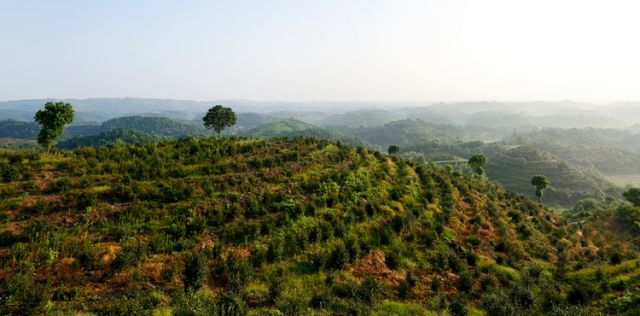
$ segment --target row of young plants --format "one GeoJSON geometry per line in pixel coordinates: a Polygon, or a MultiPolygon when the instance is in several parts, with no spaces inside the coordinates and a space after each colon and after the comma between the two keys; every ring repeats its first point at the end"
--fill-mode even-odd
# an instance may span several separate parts
{"type": "MultiPolygon", "coordinates": [[[[568,313],[599,310],[586,299],[576,299],[577,283],[564,277],[568,272],[610,260],[610,245],[596,232],[565,224],[560,218],[526,198],[508,192],[478,177],[472,177],[434,166],[412,163],[365,149],[309,138],[258,140],[247,138],[191,139],[89,148],[44,155],[29,151],[0,152],[2,176],[0,205],[2,228],[0,233],[2,314],[88,311],[105,315],[150,315],[154,310],[182,315],[217,314],[370,314],[392,301],[429,310],[446,310],[458,316],[480,309],[496,315],[568,313]]],[[[623,260],[631,254],[618,252],[623,260]]]]}

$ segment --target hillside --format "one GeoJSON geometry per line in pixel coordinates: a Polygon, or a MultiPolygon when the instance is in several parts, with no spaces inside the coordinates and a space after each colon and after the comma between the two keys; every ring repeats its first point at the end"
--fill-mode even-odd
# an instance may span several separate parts
{"type": "MultiPolygon", "coordinates": [[[[118,128],[134,130],[151,135],[169,137],[180,137],[190,135],[201,135],[206,133],[200,122],[186,121],[181,121],[164,117],[126,116],[108,120],[99,124],[95,123],[78,124],[66,126],[63,134],[60,139],[62,141],[71,139],[77,137],[95,135],[118,128]]],[[[34,122],[5,120],[0,122],[0,138],[36,139],[41,126],[34,122]]]]}
{"type": "Polygon", "coordinates": [[[405,146],[415,144],[422,141],[429,140],[454,141],[463,139],[465,135],[463,128],[455,125],[441,125],[430,123],[420,120],[401,120],[388,123],[382,126],[349,128],[350,127],[334,127],[336,131],[341,133],[361,140],[376,147],[377,149],[386,150],[391,144],[396,144],[402,147],[405,146]]]}
{"type": "Polygon", "coordinates": [[[294,135],[303,135],[306,133],[316,133],[322,129],[316,126],[291,118],[289,118],[260,125],[247,131],[246,134],[250,135],[270,137],[280,137],[294,135]]]}
{"type": "Polygon", "coordinates": [[[583,128],[585,129],[545,129],[538,131],[526,133],[518,133],[506,138],[505,141],[512,143],[534,145],[544,149],[578,166],[586,168],[594,168],[605,175],[617,175],[640,174],[640,135],[628,131],[609,129],[583,128]]]}
{"type": "Polygon", "coordinates": [[[289,118],[260,125],[241,134],[247,136],[272,137],[284,137],[288,138],[301,137],[311,137],[336,141],[338,141],[355,146],[371,146],[359,139],[346,136],[339,132],[328,128],[320,127],[310,124],[291,118],[289,118]]]}
{"type": "Polygon", "coordinates": [[[11,120],[2,120],[0,123],[0,138],[30,139],[36,139],[39,131],[40,130],[40,126],[34,122],[30,122],[11,120]]]}
{"type": "Polygon", "coordinates": [[[76,137],[60,142],[56,146],[57,148],[66,149],[74,149],[80,147],[112,145],[119,144],[129,144],[145,142],[157,140],[158,137],[135,130],[124,128],[115,128],[93,135],[76,137]]]}
{"type": "Polygon", "coordinates": [[[612,248],[603,236],[568,225],[552,212],[523,197],[510,193],[482,179],[449,172],[444,168],[410,163],[369,150],[301,137],[292,140],[236,138],[166,141],[109,147],[86,148],[47,155],[31,151],[0,151],[0,314],[23,312],[67,313],[81,311],[105,315],[146,315],[157,314],[202,315],[284,314],[341,315],[431,314],[446,310],[455,315],[483,310],[492,315],[566,314],[571,311],[602,311],[611,307],[570,299],[580,285],[564,277],[572,267],[591,267],[605,261],[613,253],[625,259],[625,247],[612,248]]]}
{"type": "Polygon", "coordinates": [[[469,142],[452,144],[436,142],[425,142],[418,145],[406,147],[402,151],[420,153],[429,160],[434,161],[465,159],[476,153],[483,153],[488,159],[487,174],[490,179],[503,185],[508,189],[535,199],[533,187],[530,183],[532,176],[540,174],[545,175],[551,182],[551,187],[545,191],[544,202],[550,205],[559,205],[565,207],[572,207],[577,201],[588,198],[604,199],[607,194],[611,194],[613,185],[603,178],[593,168],[589,171],[574,166],[542,149],[532,146],[523,146],[498,143],[469,142]]]}
{"type": "Polygon", "coordinates": [[[136,130],[148,134],[160,136],[176,137],[201,134],[205,133],[205,128],[199,125],[183,122],[168,118],[162,117],[152,117],[131,116],[127,117],[120,117],[103,122],[100,126],[100,131],[106,131],[115,128],[124,128],[136,130]]]}

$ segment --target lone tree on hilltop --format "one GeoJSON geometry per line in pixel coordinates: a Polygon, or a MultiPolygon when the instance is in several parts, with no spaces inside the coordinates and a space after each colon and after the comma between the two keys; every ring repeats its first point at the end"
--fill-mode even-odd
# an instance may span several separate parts
{"type": "Polygon", "coordinates": [[[42,127],[38,135],[38,143],[49,152],[54,142],[63,132],[65,125],[70,124],[74,119],[74,112],[71,104],[62,102],[47,102],[43,110],[38,110],[34,117],[35,121],[41,125],[42,127]]]}
{"type": "Polygon", "coordinates": [[[468,163],[475,173],[480,176],[484,175],[485,172],[484,167],[487,163],[487,160],[485,156],[481,154],[475,154],[469,158],[468,163]]]}
{"type": "Polygon", "coordinates": [[[392,155],[396,155],[400,151],[400,147],[399,146],[394,144],[395,145],[390,145],[388,148],[388,153],[392,155]]]}
{"type": "Polygon", "coordinates": [[[543,195],[543,192],[550,184],[549,180],[544,176],[542,175],[537,175],[532,178],[531,183],[533,185],[536,187],[535,194],[538,198],[538,202],[541,203],[541,199],[543,195]]]}
{"type": "Polygon", "coordinates": [[[228,108],[221,105],[216,105],[208,110],[207,114],[203,118],[204,126],[208,129],[213,129],[217,133],[218,137],[220,137],[222,130],[227,127],[230,127],[236,124],[237,119],[235,114],[230,107],[228,108]]]}

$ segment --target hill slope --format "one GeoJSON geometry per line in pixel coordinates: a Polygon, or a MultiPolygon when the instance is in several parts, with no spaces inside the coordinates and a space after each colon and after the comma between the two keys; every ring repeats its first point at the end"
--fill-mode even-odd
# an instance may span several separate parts
{"type": "Polygon", "coordinates": [[[120,143],[129,144],[152,141],[158,139],[158,137],[135,130],[124,128],[115,128],[93,135],[76,137],[60,142],[56,146],[57,148],[66,149],[74,149],[80,147],[95,146],[114,145],[120,143]]]}
{"type": "Polygon", "coordinates": [[[110,147],[88,148],[48,155],[30,151],[0,151],[0,299],[0,313],[91,311],[104,316],[159,313],[223,315],[270,314],[298,315],[422,314],[445,309],[456,315],[469,308],[486,310],[493,315],[559,313],[572,309],[603,308],[599,306],[568,306],[567,294],[577,287],[563,278],[570,266],[587,266],[607,259],[610,247],[600,235],[565,225],[560,218],[526,198],[511,193],[478,178],[448,172],[443,168],[413,164],[368,150],[312,139],[188,139],[110,147]]]}
{"type": "Polygon", "coordinates": [[[565,207],[572,207],[577,201],[588,198],[604,199],[608,190],[612,190],[613,185],[597,174],[596,170],[585,170],[572,165],[535,146],[525,146],[506,144],[497,142],[493,143],[473,142],[450,144],[435,142],[425,142],[421,144],[404,148],[405,152],[417,152],[434,161],[458,159],[467,159],[472,155],[478,153],[484,154],[488,159],[487,174],[491,180],[500,183],[510,190],[534,198],[534,190],[530,183],[531,179],[534,175],[542,174],[549,178],[552,185],[545,192],[544,202],[551,204],[558,204],[565,207]]]}
{"type": "Polygon", "coordinates": [[[550,152],[554,155],[585,169],[597,170],[606,175],[619,175],[640,174],[640,157],[638,153],[640,141],[640,135],[624,130],[587,128],[585,129],[545,129],[540,131],[513,135],[505,139],[505,141],[518,144],[527,144],[537,146],[550,152]]]}

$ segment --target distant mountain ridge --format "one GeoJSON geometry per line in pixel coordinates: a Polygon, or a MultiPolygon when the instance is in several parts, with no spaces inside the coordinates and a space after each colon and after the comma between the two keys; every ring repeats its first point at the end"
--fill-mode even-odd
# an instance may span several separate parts
{"type": "Polygon", "coordinates": [[[77,122],[99,122],[122,116],[142,115],[163,116],[179,119],[194,120],[201,118],[205,111],[213,105],[220,104],[233,108],[237,113],[251,112],[269,115],[280,119],[290,117],[315,125],[342,125],[354,127],[379,126],[395,120],[408,119],[419,119],[433,123],[448,124],[494,126],[501,125],[514,127],[528,125],[543,127],[627,127],[639,122],[640,105],[633,103],[617,103],[607,107],[591,104],[568,101],[528,102],[453,102],[449,103],[407,102],[341,102],[329,101],[307,102],[236,100],[227,99],[204,101],[133,98],[94,98],[90,99],[42,99],[7,101],[0,102],[0,118],[29,121],[33,119],[33,115],[46,101],[63,101],[72,103],[77,112],[77,122]],[[516,120],[505,120],[505,115],[510,116],[516,120]]]}

